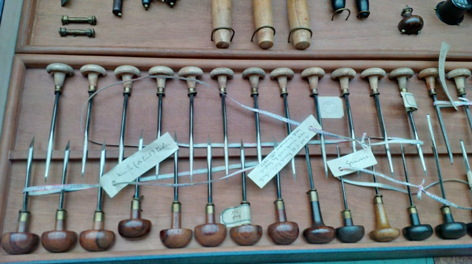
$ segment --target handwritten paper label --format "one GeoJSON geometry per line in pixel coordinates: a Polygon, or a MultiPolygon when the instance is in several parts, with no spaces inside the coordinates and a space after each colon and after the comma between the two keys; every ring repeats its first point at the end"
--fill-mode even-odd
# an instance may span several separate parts
{"type": "Polygon", "coordinates": [[[223,211],[220,216],[220,222],[228,227],[240,226],[241,225],[247,224],[251,224],[250,208],[249,204],[243,204],[241,205],[236,207],[228,208],[223,211]]]}
{"type": "Polygon", "coordinates": [[[455,109],[456,110],[458,110],[456,105],[453,103],[453,99],[451,97],[447,88],[446,82],[445,79],[445,67],[446,57],[450,47],[450,45],[442,41],[440,53],[438,70],[439,72],[439,78],[444,92],[446,93],[447,97],[455,109]]]}
{"type": "Polygon", "coordinates": [[[305,120],[289,135],[267,156],[263,160],[258,166],[248,174],[248,177],[262,189],[289,161],[290,162],[295,155],[317,134],[309,128],[312,127],[321,130],[321,127],[314,117],[311,115],[305,120]]]}
{"type": "Polygon", "coordinates": [[[341,98],[337,97],[323,96],[324,97],[319,97],[320,110],[321,114],[320,112],[322,118],[337,119],[342,118],[344,115],[343,104],[341,98]]]}
{"type": "Polygon", "coordinates": [[[125,182],[131,182],[152,168],[172,154],[178,149],[178,145],[175,143],[170,135],[166,133],[144,148],[126,159],[101,177],[100,183],[108,195],[112,198],[122,189],[128,185],[126,184],[113,185],[114,183],[125,182]]]}
{"type": "Polygon", "coordinates": [[[401,95],[403,99],[404,105],[407,111],[416,111],[418,108],[413,94],[408,92],[401,92],[401,95]]]}
{"type": "Polygon", "coordinates": [[[327,162],[329,168],[332,172],[333,176],[338,177],[353,173],[356,171],[343,169],[341,168],[352,167],[361,169],[362,168],[366,168],[377,164],[375,157],[372,152],[371,148],[366,148],[361,150],[347,155],[327,162]]]}

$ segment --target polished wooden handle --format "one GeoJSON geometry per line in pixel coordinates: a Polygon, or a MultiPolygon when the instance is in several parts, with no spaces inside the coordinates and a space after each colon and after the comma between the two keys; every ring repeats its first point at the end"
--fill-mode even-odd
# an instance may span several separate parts
{"type": "Polygon", "coordinates": [[[259,47],[263,49],[269,49],[273,46],[274,42],[274,30],[265,26],[269,26],[273,27],[273,17],[272,4],[272,0],[253,0],[254,21],[255,25],[255,30],[257,30],[257,38],[259,47]],[[264,27],[266,28],[260,28],[264,27]]]}
{"type": "MultiPolygon", "coordinates": [[[[212,0],[212,19],[213,29],[220,28],[220,27],[231,28],[232,21],[231,12],[231,7],[232,3],[231,0],[212,0]]],[[[213,39],[217,48],[228,48],[230,44],[231,36],[231,31],[227,29],[220,29],[213,32],[213,39]]]]}
{"type": "MultiPolygon", "coordinates": [[[[307,0],[287,0],[287,4],[289,20],[290,28],[292,30],[296,28],[310,28],[310,23],[308,9],[307,0]]],[[[296,49],[302,50],[307,49],[310,45],[311,34],[308,30],[300,29],[292,32],[291,38],[296,49]]]]}

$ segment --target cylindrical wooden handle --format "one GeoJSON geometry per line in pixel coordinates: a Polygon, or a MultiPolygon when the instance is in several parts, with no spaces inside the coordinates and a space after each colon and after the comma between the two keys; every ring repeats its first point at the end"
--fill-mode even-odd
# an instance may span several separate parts
{"type": "MultiPolygon", "coordinates": [[[[309,17],[307,1],[305,0],[287,0],[287,4],[289,20],[290,28],[291,30],[295,28],[310,28],[310,24],[309,17]]],[[[307,49],[310,45],[310,41],[311,35],[309,31],[304,29],[300,29],[292,32],[291,38],[296,49],[302,50],[307,49]]]]}
{"type": "MultiPolygon", "coordinates": [[[[255,30],[261,27],[266,26],[273,26],[272,0],[253,0],[254,20],[255,26],[255,30]]],[[[259,47],[263,49],[269,49],[273,46],[274,38],[274,31],[270,28],[261,28],[257,33],[257,38],[259,47]]]]}
{"type": "Polygon", "coordinates": [[[383,204],[382,197],[379,195],[374,198],[374,204],[376,221],[377,229],[386,229],[391,228],[391,227],[388,220],[386,211],[383,204]]]}
{"type": "MultiPolygon", "coordinates": [[[[231,28],[232,21],[231,12],[231,0],[212,0],[212,19],[213,29],[222,27],[231,28]]],[[[213,34],[213,39],[217,48],[228,48],[230,44],[231,35],[231,31],[227,29],[218,29],[213,34]]]]}

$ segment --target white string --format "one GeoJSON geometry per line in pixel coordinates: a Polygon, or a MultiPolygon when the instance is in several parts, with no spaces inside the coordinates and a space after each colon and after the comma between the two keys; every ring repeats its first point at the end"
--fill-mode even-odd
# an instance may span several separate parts
{"type": "Polygon", "coordinates": [[[446,107],[463,106],[468,106],[472,105],[472,101],[470,101],[466,98],[461,97],[457,98],[461,101],[451,101],[453,102],[445,101],[436,101],[432,104],[435,106],[446,107]]]}

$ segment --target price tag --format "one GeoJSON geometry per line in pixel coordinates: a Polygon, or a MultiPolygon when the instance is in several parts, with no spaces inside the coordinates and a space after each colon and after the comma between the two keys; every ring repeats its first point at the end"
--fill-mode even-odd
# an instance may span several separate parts
{"type": "Polygon", "coordinates": [[[101,177],[100,183],[108,195],[112,198],[122,189],[128,185],[126,184],[115,185],[114,183],[125,182],[131,182],[148,171],[149,170],[178,150],[178,146],[174,141],[170,135],[166,133],[144,148],[142,150],[135,153],[113,168],[101,177]]]}
{"type": "Polygon", "coordinates": [[[313,130],[310,130],[311,127],[321,130],[321,127],[314,117],[311,115],[305,120],[289,135],[267,156],[263,160],[258,166],[248,174],[248,177],[261,188],[263,188],[285,165],[289,163],[292,159],[316,134],[313,130]]]}
{"type": "Polygon", "coordinates": [[[220,216],[220,222],[228,227],[240,226],[241,225],[247,224],[251,224],[250,207],[248,204],[243,204],[241,205],[236,207],[228,208],[223,211],[220,216]]]}
{"type": "Polygon", "coordinates": [[[404,105],[407,111],[416,111],[418,108],[413,94],[408,92],[401,92],[401,97],[402,95],[404,105]]]}
{"type": "Polygon", "coordinates": [[[333,175],[333,176],[338,177],[356,172],[351,170],[341,169],[342,168],[350,167],[359,168],[366,168],[377,164],[375,157],[372,152],[371,148],[366,148],[355,152],[333,160],[328,161],[327,164],[333,175]]]}

